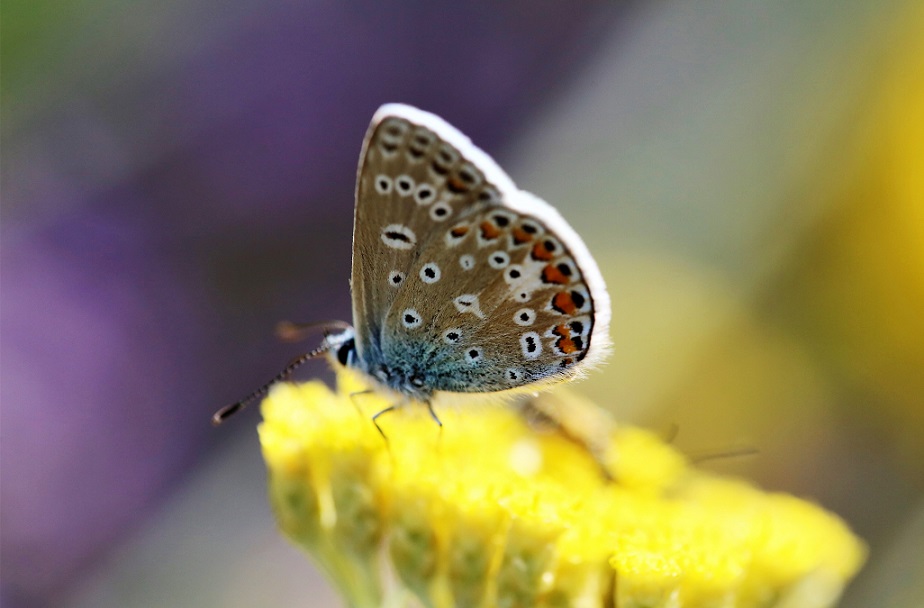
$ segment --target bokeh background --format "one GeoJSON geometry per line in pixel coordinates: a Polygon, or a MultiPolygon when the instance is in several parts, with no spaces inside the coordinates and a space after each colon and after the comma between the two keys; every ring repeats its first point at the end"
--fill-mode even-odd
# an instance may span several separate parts
{"type": "MultiPolygon", "coordinates": [[[[2,459],[2,604],[4,608],[134,606],[337,606],[337,599],[307,560],[275,533],[265,496],[254,408],[216,431],[208,424],[211,411],[260,385],[303,347],[277,343],[271,332],[277,320],[348,319],[353,180],[361,140],[372,113],[382,102],[403,101],[439,113],[495,156],[519,184],[553,202],[583,236],[600,263],[613,297],[615,356],[579,387],[626,421],[659,430],[695,459],[754,447],[757,455],[705,461],[703,465],[816,501],[843,516],[870,545],[869,564],[844,595],[843,606],[924,606],[924,216],[924,4],[905,1],[555,3],[524,0],[505,3],[264,1],[127,3],[107,0],[9,0],[2,8],[2,365],[0,448],[2,459]]],[[[320,363],[300,377],[326,376],[320,363]]]]}

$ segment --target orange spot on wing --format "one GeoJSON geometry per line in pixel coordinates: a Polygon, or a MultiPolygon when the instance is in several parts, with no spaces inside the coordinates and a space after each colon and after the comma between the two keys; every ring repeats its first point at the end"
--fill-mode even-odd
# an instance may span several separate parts
{"type": "Polygon", "coordinates": [[[572,315],[576,312],[577,308],[569,292],[559,292],[554,295],[552,301],[552,307],[557,311],[567,315],[572,315]]]}
{"type": "Polygon", "coordinates": [[[451,229],[451,235],[456,238],[459,238],[466,235],[468,233],[469,227],[467,226],[459,226],[451,229]]]}
{"type": "Polygon", "coordinates": [[[492,223],[488,221],[483,221],[480,226],[481,232],[482,237],[486,240],[493,240],[497,238],[502,232],[492,223]]]}
{"type": "Polygon", "coordinates": [[[553,259],[553,255],[546,247],[544,242],[537,242],[534,246],[531,253],[532,258],[536,260],[547,261],[553,259]]]}
{"type": "Polygon", "coordinates": [[[519,245],[527,242],[533,239],[533,235],[519,227],[513,229],[512,233],[514,242],[515,245],[519,245]]]}
{"type": "Polygon", "coordinates": [[[550,263],[543,268],[542,275],[542,280],[544,283],[563,284],[568,284],[568,277],[555,266],[550,263]]]}
{"type": "Polygon", "coordinates": [[[455,193],[460,193],[465,192],[469,189],[467,185],[457,176],[453,175],[448,178],[446,184],[449,190],[455,193]]]}
{"type": "Polygon", "coordinates": [[[559,336],[559,338],[556,342],[556,346],[561,353],[568,354],[578,351],[578,347],[572,339],[570,329],[565,325],[559,325],[554,328],[552,333],[559,336]]]}

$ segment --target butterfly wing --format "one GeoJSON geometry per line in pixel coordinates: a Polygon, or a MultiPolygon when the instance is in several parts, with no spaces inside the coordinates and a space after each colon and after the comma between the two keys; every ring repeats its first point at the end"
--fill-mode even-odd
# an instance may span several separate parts
{"type": "Polygon", "coordinates": [[[424,161],[422,151],[430,148],[433,142],[417,137],[411,122],[400,115],[405,106],[391,104],[382,107],[375,115],[364,140],[357,180],[351,284],[357,355],[361,361],[381,361],[381,348],[387,315],[399,292],[404,288],[407,273],[419,257],[423,241],[429,237],[436,190],[425,186],[430,179],[429,160],[424,161]]]}
{"type": "Polygon", "coordinates": [[[489,392],[569,379],[606,354],[608,344],[609,298],[599,269],[581,239],[551,206],[517,187],[492,159],[439,117],[407,106],[389,103],[376,113],[366,140],[358,178],[353,270],[354,318],[358,335],[365,338],[360,357],[404,370],[419,370],[428,389],[458,392],[489,392]]]}

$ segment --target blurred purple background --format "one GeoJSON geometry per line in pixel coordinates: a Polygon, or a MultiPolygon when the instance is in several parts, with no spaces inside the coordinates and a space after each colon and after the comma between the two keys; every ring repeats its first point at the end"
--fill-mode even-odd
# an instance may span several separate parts
{"type": "MultiPolygon", "coordinates": [[[[615,359],[585,389],[624,419],[658,428],[679,424],[678,447],[691,454],[743,444],[760,449],[760,457],[716,465],[776,489],[806,496],[841,514],[872,545],[871,563],[845,598],[845,606],[916,606],[917,538],[924,544],[924,384],[924,319],[923,118],[922,47],[913,33],[924,17],[912,1],[791,3],[563,3],[522,1],[499,4],[333,2],[123,3],[20,1],[4,2],[2,26],[2,333],[0,409],[2,606],[336,605],[315,573],[275,535],[263,494],[253,408],[216,432],[208,422],[213,410],[252,391],[305,346],[277,343],[272,330],[278,320],[348,319],[353,182],[361,141],[371,115],[385,101],[412,103],[445,117],[501,162],[522,186],[550,200],[574,224],[600,262],[614,300],[615,359]]],[[[318,365],[302,377],[326,376],[318,365]]]]}

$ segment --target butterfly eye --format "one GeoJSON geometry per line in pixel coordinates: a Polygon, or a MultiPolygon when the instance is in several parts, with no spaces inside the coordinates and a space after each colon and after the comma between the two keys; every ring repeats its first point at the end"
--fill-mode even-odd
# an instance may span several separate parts
{"type": "Polygon", "coordinates": [[[355,353],[355,340],[352,338],[342,344],[338,349],[336,355],[337,360],[341,365],[348,366],[352,364],[355,353]]]}
{"type": "Polygon", "coordinates": [[[425,386],[425,381],[421,376],[417,375],[412,375],[409,380],[411,384],[415,387],[419,388],[425,386]]]}

